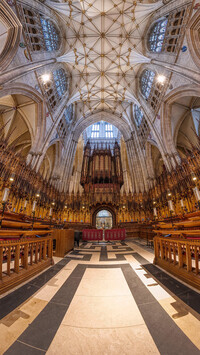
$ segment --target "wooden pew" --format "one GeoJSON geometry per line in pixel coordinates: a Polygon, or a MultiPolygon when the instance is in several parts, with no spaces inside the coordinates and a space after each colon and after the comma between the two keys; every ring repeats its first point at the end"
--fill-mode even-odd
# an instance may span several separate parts
{"type": "Polygon", "coordinates": [[[39,238],[27,239],[23,238],[19,240],[0,241],[0,294],[5,292],[16,286],[32,277],[51,265],[53,263],[52,254],[52,238],[50,236],[43,238],[39,238]]]}
{"type": "Polygon", "coordinates": [[[53,230],[30,230],[32,231],[27,230],[23,231],[24,230],[6,230],[0,229],[0,238],[2,239],[4,237],[12,239],[13,237],[13,239],[17,237],[33,237],[37,235],[48,235],[48,234],[53,232],[53,230]]]}
{"type": "Polygon", "coordinates": [[[158,265],[179,278],[188,283],[194,287],[200,289],[200,240],[192,240],[169,237],[169,238],[157,235],[154,239],[154,250],[155,254],[154,263],[158,265]]]}

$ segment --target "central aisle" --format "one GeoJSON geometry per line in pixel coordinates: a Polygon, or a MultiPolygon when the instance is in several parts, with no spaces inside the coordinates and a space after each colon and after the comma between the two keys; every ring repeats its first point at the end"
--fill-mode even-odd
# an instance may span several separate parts
{"type": "Polygon", "coordinates": [[[5,315],[0,322],[0,354],[27,355],[37,354],[107,355],[168,354],[195,355],[200,353],[199,293],[182,284],[152,264],[153,254],[151,250],[141,246],[136,242],[127,241],[110,245],[90,243],[82,244],[80,248],[70,253],[63,259],[59,259],[54,266],[12,293],[1,299],[4,308],[1,313],[5,315]]]}
{"type": "Polygon", "coordinates": [[[86,269],[82,279],[68,310],[54,339],[47,354],[56,354],[59,348],[59,353],[66,354],[121,354],[125,353],[132,354],[144,354],[148,353],[159,354],[159,353],[152,339],[126,281],[121,268],[92,268],[86,269]]]}

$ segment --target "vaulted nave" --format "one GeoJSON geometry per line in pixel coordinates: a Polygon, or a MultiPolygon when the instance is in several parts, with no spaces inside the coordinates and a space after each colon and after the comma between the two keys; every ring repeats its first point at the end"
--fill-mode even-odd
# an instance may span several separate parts
{"type": "Polygon", "coordinates": [[[175,355],[200,354],[200,43],[200,1],[193,0],[0,0],[0,354],[27,355],[35,354],[108,355],[144,355],[148,354],[175,355]]]}

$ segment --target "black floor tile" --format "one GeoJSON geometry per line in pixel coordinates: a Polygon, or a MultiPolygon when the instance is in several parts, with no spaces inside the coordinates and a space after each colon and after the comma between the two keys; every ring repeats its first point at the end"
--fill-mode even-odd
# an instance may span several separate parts
{"type": "Polygon", "coordinates": [[[147,265],[143,265],[144,269],[148,271],[151,274],[163,285],[170,291],[178,297],[184,302],[198,313],[200,314],[200,293],[196,292],[190,288],[164,272],[152,264],[145,264],[147,265]]]}
{"type": "Polygon", "coordinates": [[[54,337],[57,330],[66,312],[66,305],[55,304],[51,302],[49,302],[39,315],[30,325],[23,333],[19,338],[19,340],[29,345],[45,350],[47,350],[54,337]]]}
{"type": "Polygon", "coordinates": [[[0,319],[1,319],[18,307],[36,292],[40,288],[59,272],[70,260],[65,259],[64,261],[62,260],[50,268],[45,271],[41,274],[25,284],[6,296],[1,299],[0,300],[0,319]]]}
{"type": "Polygon", "coordinates": [[[36,349],[20,342],[16,341],[4,354],[5,355],[44,355],[45,353],[46,352],[38,349],[36,349]]]}
{"type": "Polygon", "coordinates": [[[122,270],[134,298],[148,328],[160,353],[166,355],[178,355],[199,354],[199,351],[194,345],[186,336],[165,311],[159,303],[142,282],[134,271],[129,264],[122,266],[122,270]],[[133,287],[133,281],[137,278],[138,287],[133,287]]]}

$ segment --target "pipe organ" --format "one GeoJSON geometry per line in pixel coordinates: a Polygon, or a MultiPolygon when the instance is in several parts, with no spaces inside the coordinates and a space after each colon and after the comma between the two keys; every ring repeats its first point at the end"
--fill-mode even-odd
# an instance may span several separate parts
{"type": "Polygon", "coordinates": [[[86,194],[94,194],[93,204],[104,202],[109,203],[113,203],[113,195],[115,195],[115,201],[120,193],[120,189],[123,184],[123,174],[121,161],[120,148],[117,140],[113,145],[98,143],[92,146],[91,145],[90,141],[88,141],[85,147],[82,167],[81,178],[81,184],[83,187],[86,194]]]}

